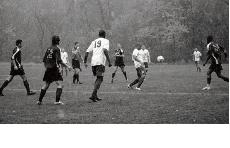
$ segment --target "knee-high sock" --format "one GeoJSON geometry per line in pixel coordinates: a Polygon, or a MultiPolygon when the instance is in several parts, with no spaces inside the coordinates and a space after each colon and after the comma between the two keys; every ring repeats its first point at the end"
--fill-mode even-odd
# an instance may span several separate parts
{"type": "Polygon", "coordinates": [[[59,102],[61,97],[62,92],[62,88],[57,88],[56,93],[56,102],[59,102]]]}
{"type": "Polygon", "coordinates": [[[42,102],[42,100],[46,93],[46,90],[45,89],[41,89],[40,96],[39,97],[39,101],[42,102]]]}
{"type": "Polygon", "coordinates": [[[137,87],[140,88],[140,87],[144,81],[145,77],[141,77],[139,80],[137,87]]]}
{"type": "Polygon", "coordinates": [[[227,82],[229,82],[229,78],[226,77],[222,75],[219,75],[217,76],[227,82]]]}
{"type": "Polygon", "coordinates": [[[79,81],[79,74],[76,74],[76,77],[78,83],[79,81]]]}
{"type": "Polygon", "coordinates": [[[7,79],[2,85],[0,89],[0,92],[2,92],[5,87],[9,84],[9,81],[7,79]]]}
{"type": "Polygon", "coordinates": [[[125,77],[126,81],[127,79],[127,75],[125,70],[123,73],[125,77]]]}
{"type": "Polygon", "coordinates": [[[210,85],[211,83],[211,78],[209,76],[207,79],[207,84],[210,85]]]}
{"type": "Polygon", "coordinates": [[[139,82],[139,78],[135,80],[129,85],[132,86],[138,83],[139,82]]]}
{"type": "Polygon", "coordinates": [[[116,73],[112,73],[112,79],[114,79],[116,73]]]}
{"type": "Polygon", "coordinates": [[[92,98],[97,98],[97,92],[99,89],[103,80],[103,77],[97,77],[97,78],[94,85],[94,89],[92,94],[92,98]]]}
{"type": "Polygon", "coordinates": [[[27,92],[28,94],[30,91],[30,89],[29,84],[27,80],[26,80],[23,82],[27,92]]]}
{"type": "Polygon", "coordinates": [[[77,78],[75,73],[73,76],[73,82],[74,84],[77,78]]]}

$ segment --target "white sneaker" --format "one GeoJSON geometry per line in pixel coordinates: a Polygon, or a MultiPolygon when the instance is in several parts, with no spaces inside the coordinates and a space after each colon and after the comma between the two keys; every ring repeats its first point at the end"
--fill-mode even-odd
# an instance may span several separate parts
{"type": "Polygon", "coordinates": [[[58,102],[54,102],[55,105],[64,105],[64,103],[60,101],[58,102]]]}
{"type": "Polygon", "coordinates": [[[141,91],[141,89],[137,87],[135,89],[139,91],[141,91]]]}
{"type": "Polygon", "coordinates": [[[38,101],[37,100],[37,105],[42,105],[42,102],[38,101]]]}
{"type": "Polygon", "coordinates": [[[210,86],[207,86],[202,89],[203,90],[210,90],[211,89],[210,86]]]}

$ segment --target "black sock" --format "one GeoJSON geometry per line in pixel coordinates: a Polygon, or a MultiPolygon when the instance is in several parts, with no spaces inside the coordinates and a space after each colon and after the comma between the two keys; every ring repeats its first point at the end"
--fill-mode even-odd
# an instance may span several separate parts
{"type": "Polygon", "coordinates": [[[76,74],[76,77],[78,83],[79,81],[79,74],[76,74]]]}
{"type": "Polygon", "coordinates": [[[127,79],[127,75],[125,71],[123,73],[125,77],[126,81],[127,79]]]}
{"type": "Polygon", "coordinates": [[[112,80],[115,76],[115,73],[112,73],[112,80]]]}
{"type": "Polygon", "coordinates": [[[2,92],[5,87],[9,84],[9,81],[7,79],[2,85],[0,89],[0,92],[2,92]]]}
{"type": "Polygon", "coordinates": [[[74,74],[73,77],[73,82],[75,85],[76,78],[76,74],[74,74]]]}
{"type": "Polygon", "coordinates": [[[97,98],[97,91],[99,90],[100,86],[103,81],[103,77],[97,77],[97,78],[94,85],[94,89],[92,94],[92,98],[97,98]]]}
{"type": "Polygon", "coordinates": [[[56,93],[56,102],[59,102],[60,100],[60,99],[62,92],[62,88],[57,88],[56,93]]]}
{"type": "Polygon", "coordinates": [[[30,91],[30,89],[28,81],[26,81],[28,80],[24,81],[24,85],[28,94],[30,91]]]}
{"type": "Polygon", "coordinates": [[[137,88],[141,88],[140,87],[144,81],[144,77],[142,78],[140,78],[138,83],[137,88]]]}
{"type": "Polygon", "coordinates": [[[97,98],[97,91],[98,90],[94,89],[92,94],[92,98],[97,98]]]}
{"type": "Polygon", "coordinates": [[[211,78],[207,78],[207,84],[209,84],[210,86],[211,82],[211,78]]]}
{"type": "Polygon", "coordinates": [[[41,90],[39,98],[39,102],[42,102],[42,100],[46,93],[46,90],[42,89],[41,90]]]}
{"type": "Polygon", "coordinates": [[[139,81],[139,79],[137,79],[133,81],[130,85],[131,86],[132,86],[138,83],[139,81]]]}

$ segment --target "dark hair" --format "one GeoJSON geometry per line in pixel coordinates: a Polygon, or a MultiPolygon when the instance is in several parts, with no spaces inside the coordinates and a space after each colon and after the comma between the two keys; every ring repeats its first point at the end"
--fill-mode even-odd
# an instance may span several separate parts
{"type": "Polygon", "coordinates": [[[99,33],[99,37],[101,37],[105,38],[106,34],[107,33],[103,30],[100,30],[99,33]]]}
{"type": "Polygon", "coordinates": [[[16,41],[16,46],[17,46],[23,42],[21,41],[23,40],[19,39],[17,40],[16,41]]]}
{"type": "Polygon", "coordinates": [[[60,39],[60,37],[56,35],[55,34],[52,38],[52,45],[59,45],[60,39]]]}
{"type": "Polygon", "coordinates": [[[77,40],[74,44],[76,45],[80,43],[78,42],[77,40]]]}
{"type": "Polygon", "coordinates": [[[208,44],[213,41],[213,36],[211,35],[210,34],[207,38],[207,44],[208,44]]]}
{"type": "Polygon", "coordinates": [[[141,48],[141,44],[139,43],[137,43],[136,46],[136,48],[141,48]]]}

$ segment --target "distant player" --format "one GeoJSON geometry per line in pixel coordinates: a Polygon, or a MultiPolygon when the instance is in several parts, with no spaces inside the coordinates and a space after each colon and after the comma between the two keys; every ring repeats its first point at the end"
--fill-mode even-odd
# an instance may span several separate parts
{"type": "Polygon", "coordinates": [[[0,96],[4,96],[2,92],[5,87],[13,80],[14,76],[15,76],[19,75],[22,79],[27,92],[27,95],[33,95],[36,93],[32,91],[31,92],[29,85],[29,84],[25,75],[24,68],[23,70],[23,65],[21,63],[21,56],[22,40],[20,39],[16,41],[16,46],[13,50],[13,55],[11,57],[11,69],[9,77],[8,77],[2,85],[0,89],[0,96]]]}
{"type": "Polygon", "coordinates": [[[198,71],[201,72],[201,69],[199,65],[201,58],[202,55],[200,51],[199,52],[197,48],[195,48],[193,54],[193,59],[195,63],[197,69],[197,73],[198,71]]]}
{"type": "Polygon", "coordinates": [[[73,83],[74,85],[77,79],[77,84],[82,84],[79,80],[79,74],[81,70],[80,62],[83,61],[82,57],[80,53],[80,51],[79,42],[75,42],[75,45],[73,49],[72,50],[72,66],[74,70],[73,81],[73,83]]]}
{"type": "Polygon", "coordinates": [[[93,75],[97,77],[94,85],[94,89],[92,95],[89,99],[95,102],[102,100],[98,98],[97,93],[100,87],[102,82],[103,82],[103,78],[105,70],[106,58],[107,60],[110,68],[112,66],[110,60],[108,52],[109,50],[109,40],[104,38],[107,36],[104,30],[100,30],[99,33],[99,38],[93,41],[92,42],[88,49],[87,49],[84,60],[85,66],[87,69],[87,60],[89,52],[92,52],[92,56],[91,63],[93,75]]]}
{"type": "Polygon", "coordinates": [[[143,51],[141,49],[141,45],[139,44],[137,44],[136,47],[133,52],[132,56],[133,62],[134,60],[134,65],[136,69],[138,78],[132,82],[132,83],[128,85],[128,88],[132,88],[133,86],[137,84],[136,90],[141,90],[140,88],[145,78],[146,74],[146,72],[143,60],[143,51]]]}
{"type": "Polygon", "coordinates": [[[227,57],[227,53],[225,49],[219,45],[215,43],[214,44],[213,38],[212,36],[208,36],[207,39],[207,58],[203,66],[205,66],[208,61],[211,60],[211,64],[208,70],[207,75],[207,86],[202,89],[205,90],[210,90],[211,78],[212,71],[213,72],[215,72],[219,78],[223,79],[224,81],[229,82],[229,78],[226,77],[221,74],[221,72],[223,69],[221,65],[221,55],[223,52],[226,59],[227,57]]]}
{"type": "MultiPolygon", "coordinates": [[[[65,50],[64,48],[60,48],[61,50],[61,57],[62,61],[65,65],[69,65],[70,67],[70,63],[68,58],[68,54],[65,50]]],[[[64,72],[65,71],[67,77],[68,75],[68,68],[66,66],[60,65],[61,67],[61,73],[63,77],[64,73],[63,75],[64,72]]]]}
{"type": "Polygon", "coordinates": [[[158,56],[157,58],[157,62],[162,63],[164,62],[164,57],[162,56],[158,56]]]}
{"type": "Polygon", "coordinates": [[[149,65],[148,67],[149,63],[151,63],[150,55],[149,50],[144,46],[146,45],[142,45],[143,55],[143,60],[146,71],[147,73],[148,69],[149,65]]]}
{"type": "Polygon", "coordinates": [[[124,59],[124,52],[120,44],[118,42],[117,47],[117,49],[115,51],[115,65],[116,69],[115,70],[112,74],[112,78],[111,83],[113,83],[114,78],[116,74],[118,68],[120,67],[121,70],[124,75],[124,76],[127,82],[127,76],[126,72],[124,68],[125,68],[124,59]]]}
{"type": "Polygon", "coordinates": [[[47,90],[52,82],[54,82],[57,84],[56,97],[55,105],[63,105],[63,102],[60,101],[61,96],[63,87],[62,84],[63,79],[61,73],[59,69],[60,67],[60,65],[62,65],[69,68],[69,69],[72,68],[64,63],[63,62],[61,58],[60,50],[58,47],[60,40],[59,36],[53,36],[52,39],[52,46],[47,49],[43,59],[44,65],[46,69],[43,79],[43,80],[45,83],[42,87],[40,94],[39,100],[38,100],[37,104],[40,105],[42,104],[43,97],[45,96],[47,90]]]}

